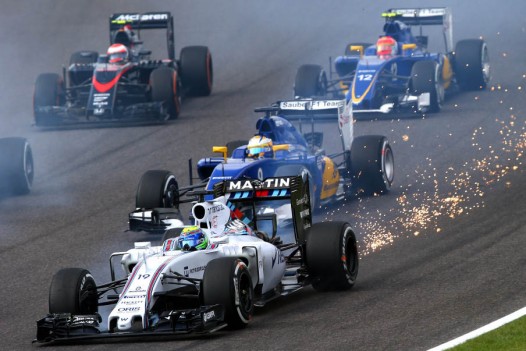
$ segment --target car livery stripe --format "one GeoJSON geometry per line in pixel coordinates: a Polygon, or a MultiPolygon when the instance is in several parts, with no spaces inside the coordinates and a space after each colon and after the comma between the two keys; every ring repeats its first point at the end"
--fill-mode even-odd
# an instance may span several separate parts
{"type": "MultiPolygon", "coordinates": [[[[155,284],[157,281],[157,279],[163,270],[170,262],[176,258],[176,256],[172,256],[174,257],[169,257],[165,262],[158,267],[151,279],[147,290],[147,300],[146,307],[145,311],[149,311],[151,300],[153,288],[155,284]]],[[[146,329],[149,325],[149,322],[146,314],[143,318],[146,329]]]]}
{"type": "Polygon", "coordinates": [[[108,91],[114,87],[118,82],[124,73],[128,71],[131,67],[132,66],[127,66],[129,67],[124,67],[115,77],[115,78],[110,81],[106,83],[102,83],[97,81],[95,75],[94,75],[92,79],[92,83],[95,89],[100,93],[104,93],[108,91]]]}
{"type": "Polygon", "coordinates": [[[379,72],[377,72],[371,81],[371,82],[367,88],[362,95],[358,98],[355,95],[356,76],[354,80],[353,79],[352,89],[351,94],[352,92],[352,101],[354,104],[358,104],[362,102],[369,92],[371,88],[375,82],[379,74],[379,72]]]}
{"type": "Polygon", "coordinates": [[[139,262],[134,268],[121,294],[121,296],[125,296],[126,293],[129,287],[135,276],[139,270],[142,265],[142,262],[139,262]]]}

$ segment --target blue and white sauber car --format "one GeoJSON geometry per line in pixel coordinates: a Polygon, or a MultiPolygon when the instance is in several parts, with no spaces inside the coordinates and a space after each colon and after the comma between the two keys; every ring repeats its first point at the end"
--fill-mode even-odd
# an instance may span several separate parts
{"type": "MultiPolygon", "coordinates": [[[[233,329],[245,327],[251,318],[255,306],[260,306],[277,297],[289,294],[310,284],[318,291],[349,289],[353,286],[358,273],[359,259],[355,235],[349,224],[344,222],[328,222],[312,224],[308,184],[300,176],[272,178],[262,180],[234,180],[217,183],[213,190],[214,200],[195,202],[191,210],[196,223],[192,226],[186,226],[174,219],[172,228],[165,233],[162,246],[153,246],[148,242],[136,242],[134,248],[124,252],[114,253],[111,257],[121,256],[121,265],[126,277],[122,279],[115,279],[115,268],[110,257],[112,282],[98,286],[89,271],[79,268],[61,269],[52,279],[49,296],[49,315],[37,322],[37,341],[42,342],[104,337],[115,337],[177,334],[194,332],[208,333],[227,326],[233,329]],[[103,325],[97,308],[104,305],[114,305],[107,320],[103,325]],[[288,235],[287,231],[293,235],[283,241],[278,235],[288,235]],[[288,216],[281,215],[284,210],[289,210],[288,216]],[[269,228],[265,234],[262,228],[269,228]]],[[[210,192],[196,191],[192,193],[201,199],[210,192]]]]}
{"type": "Polygon", "coordinates": [[[490,75],[490,66],[487,45],[483,39],[471,39],[459,40],[453,48],[452,16],[449,8],[398,8],[389,10],[382,14],[386,21],[383,28],[383,33],[375,44],[361,42],[351,43],[346,46],[345,55],[337,57],[334,61],[334,67],[330,67],[329,79],[321,66],[309,64],[303,65],[298,69],[295,80],[294,93],[296,97],[324,96],[327,94],[338,97],[345,97],[347,102],[352,102],[354,114],[400,112],[405,110],[415,112],[438,112],[441,108],[446,94],[459,90],[477,90],[486,88],[490,75]],[[446,49],[442,52],[428,52],[428,36],[422,35],[423,26],[441,25],[446,49]],[[413,35],[411,26],[419,26],[419,35],[413,35]]]}

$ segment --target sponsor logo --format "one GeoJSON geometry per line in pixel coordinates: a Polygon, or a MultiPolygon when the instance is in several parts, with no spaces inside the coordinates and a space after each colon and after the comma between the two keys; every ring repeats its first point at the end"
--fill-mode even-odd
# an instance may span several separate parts
{"type": "Polygon", "coordinates": [[[224,206],[222,205],[216,205],[208,208],[208,213],[211,214],[218,212],[224,209],[224,206]]]}
{"type": "Polygon", "coordinates": [[[187,275],[195,273],[205,270],[206,266],[201,266],[189,268],[187,266],[185,267],[184,268],[184,272],[185,276],[189,276],[187,275]]]}
{"type": "Polygon", "coordinates": [[[228,183],[228,190],[232,191],[235,190],[250,190],[256,188],[266,188],[270,189],[277,188],[290,188],[290,178],[286,177],[284,178],[273,178],[265,179],[264,181],[256,182],[253,180],[246,180],[232,181],[228,183]]]}
{"type": "Polygon", "coordinates": [[[277,260],[278,265],[284,262],[284,258],[280,251],[277,248],[276,250],[273,257],[272,258],[272,268],[273,268],[277,260]]]}
{"type": "Polygon", "coordinates": [[[205,323],[210,320],[214,318],[215,318],[215,312],[213,311],[209,311],[211,312],[207,312],[203,313],[203,320],[205,323]]]}
{"type": "Polygon", "coordinates": [[[310,213],[309,209],[304,209],[306,210],[302,210],[300,213],[300,217],[303,218],[307,217],[311,214],[310,213]]]}
{"type": "Polygon", "coordinates": [[[133,298],[142,299],[146,298],[146,294],[140,294],[138,295],[126,295],[122,297],[125,299],[131,299],[133,298]]]}
{"type": "Polygon", "coordinates": [[[296,202],[296,206],[304,205],[308,204],[309,201],[308,196],[307,194],[304,194],[303,198],[297,200],[296,202]]]}
{"type": "Polygon", "coordinates": [[[168,20],[168,14],[164,13],[159,13],[155,14],[124,14],[120,15],[115,19],[111,22],[118,23],[123,22],[144,21],[149,21],[168,20]]]}
{"type": "Polygon", "coordinates": [[[142,309],[139,307],[119,307],[117,311],[119,312],[128,313],[140,311],[142,309]]]}

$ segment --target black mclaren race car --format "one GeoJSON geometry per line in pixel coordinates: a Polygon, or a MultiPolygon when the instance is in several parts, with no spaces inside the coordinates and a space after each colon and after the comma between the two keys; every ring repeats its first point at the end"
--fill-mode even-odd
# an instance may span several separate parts
{"type": "Polygon", "coordinates": [[[32,150],[29,143],[25,138],[17,137],[7,137],[5,138],[0,138],[0,198],[9,195],[24,195],[30,192],[32,186],[34,174],[33,157],[32,150]]]}
{"type": "Polygon", "coordinates": [[[180,112],[181,99],[186,96],[209,96],[212,90],[213,78],[213,70],[211,54],[206,46],[188,46],[181,50],[179,59],[175,59],[175,50],[172,15],[168,12],[143,13],[115,13],[109,18],[110,40],[110,48],[105,56],[93,51],[79,51],[71,55],[69,66],[63,70],[63,77],[55,73],[45,73],[38,76],[35,84],[34,97],[34,112],[35,124],[42,127],[70,125],[92,122],[99,123],[161,122],[177,118],[180,112]],[[141,30],[166,29],[168,59],[150,59],[151,51],[144,49],[140,36],[141,30]]]}

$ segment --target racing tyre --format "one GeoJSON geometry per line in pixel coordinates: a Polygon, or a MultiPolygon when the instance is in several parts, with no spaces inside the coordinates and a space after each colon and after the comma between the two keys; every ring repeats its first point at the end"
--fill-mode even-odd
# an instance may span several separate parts
{"type": "Polygon", "coordinates": [[[96,285],[94,279],[88,270],[79,268],[66,268],[59,271],[53,276],[49,293],[49,313],[70,313],[74,315],[96,314],[98,310],[98,297],[96,285]]]}
{"type": "Polygon", "coordinates": [[[32,187],[34,175],[34,167],[32,150],[30,144],[25,138],[14,137],[0,138],[0,183],[2,190],[15,195],[24,195],[29,193],[32,187]]]}
{"type": "Polygon", "coordinates": [[[163,103],[167,113],[165,116],[171,120],[176,119],[180,113],[180,106],[181,104],[179,92],[179,85],[177,72],[173,69],[168,67],[161,67],[152,71],[150,75],[151,98],[153,102],[159,102],[163,103]]]}
{"type": "Polygon", "coordinates": [[[179,198],[178,183],[175,177],[171,172],[163,170],[149,170],[143,174],[138,185],[136,197],[136,208],[146,209],[163,208],[179,208],[179,198]]]}
{"type": "Polygon", "coordinates": [[[242,260],[234,257],[222,257],[211,261],[207,264],[203,278],[202,287],[203,301],[205,305],[211,305],[218,304],[223,306],[225,314],[224,319],[230,329],[235,329],[245,328],[252,316],[254,307],[253,305],[254,293],[250,274],[246,265],[242,260]]]}
{"type": "Polygon", "coordinates": [[[227,157],[231,157],[233,153],[233,151],[239,147],[243,146],[248,144],[248,140],[235,140],[227,143],[226,146],[228,151],[227,153],[227,157]]]}
{"type": "Polygon", "coordinates": [[[306,64],[301,66],[300,66],[296,74],[294,88],[294,94],[295,98],[325,97],[327,94],[327,78],[325,72],[320,65],[306,64]]]}
{"type": "Polygon", "coordinates": [[[485,41],[480,39],[467,39],[459,41],[456,45],[454,60],[456,78],[459,86],[462,90],[481,90],[486,88],[490,78],[490,67],[488,50],[485,41]]]}
{"type": "Polygon", "coordinates": [[[367,135],[363,136],[355,137],[351,147],[350,162],[353,187],[358,194],[373,195],[379,195],[388,192],[391,187],[394,177],[394,158],[392,150],[386,137],[378,135],[367,135]]]}
{"type": "Polygon", "coordinates": [[[359,264],[359,260],[357,244],[355,235],[349,224],[345,222],[324,222],[313,224],[306,234],[306,258],[308,270],[313,279],[312,285],[317,291],[344,290],[350,289],[355,283],[358,274],[359,264]]]}
{"type": "Polygon", "coordinates": [[[35,83],[33,102],[35,123],[38,126],[47,126],[56,124],[59,120],[48,113],[42,113],[39,108],[53,106],[61,106],[65,104],[64,85],[64,81],[58,74],[52,73],[39,74],[35,83]]]}
{"type": "Polygon", "coordinates": [[[207,96],[211,94],[213,83],[213,67],[211,54],[207,46],[190,46],[182,48],[180,55],[180,67],[183,86],[189,96],[207,96]]]}
{"type": "Polygon", "coordinates": [[[413,64],[411,71],[411,82],[414,95],[419,95],[423,93],[430,93],[430,104],[428,112],[439,112],[441,108],[445,93],[444,86],[441,77],[439,66],[435,61],[418,61],[413,64]]]}
{"type": "Polygon", "coordinates": [[[84,50],[86,51],[78,51],[71,54],[70,59],[70,65],[75,64],[89,64],[96,63],[99,55],[97,51],[90,51],[84,50]]]}
{"type": "Polygon", "coordinates": [[[361,55],[363,55],[365,53],[365,49],[371,46],[373,44],[369,43],[360,42],[358,43],[350,43],[346,46],[345,51],[345,56],[349,56],[360,55],[360,52],[355,50],[351,50],[351,47],[354,46],[360,46],[362,47],[362,51],[361,55]]]}

